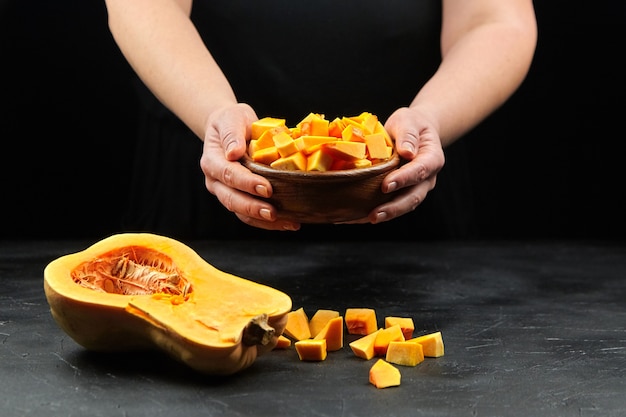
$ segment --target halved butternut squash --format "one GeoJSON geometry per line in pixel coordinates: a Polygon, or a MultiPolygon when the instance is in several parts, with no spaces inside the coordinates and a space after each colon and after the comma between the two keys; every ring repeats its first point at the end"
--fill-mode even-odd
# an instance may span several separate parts
{"type": "Polygon", "coordinates": [[[290,297],[279,290],[218,270],[181,242],[162,236],[146,233],[127,233],[108,237],[79,252],[63,256],[50,262],[44,270],[44,290],[53,317],[60,327],[78,343],[88,349],[98,351],[122,351],[134,349],[159,348],[197,371],[214,374],[231,374],[249,367],[258,356],[273,349],[287,322],[287,315],[293,306],[290,297]]]}

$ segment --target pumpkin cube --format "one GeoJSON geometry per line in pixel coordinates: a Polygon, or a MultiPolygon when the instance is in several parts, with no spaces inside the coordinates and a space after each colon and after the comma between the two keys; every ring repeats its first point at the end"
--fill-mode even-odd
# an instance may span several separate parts
{"type": "Polygon", "coordinates": [[[374,343],[374,351],[376,356],[385,356],[388,348],[389,343],[392,341],[403,341],[405,340],[401,329],[399,325],[393,325],[393,326],[386,328],[380,330],[374,343]]]}
{"type": "Polygon", "coordinates": [[[345,124],[342,122],[340,118],[337,117],[330,122],[329,123],[329,128],[328,135],[332,137],[338,138],[342,138],[342,132],[345,128],[345,124]]]}
{"type": "Polygon", "coordinates": [[[440,357],[444,355],[444,345],[442,337],[441,332],[435,332],[433,333],[416,337],[407,341],[411,342],[415,342],[421,344],[423,348],[424,356],[429,357],[440,357]]]}
{"type": "Polygon", "coordinates": [[[347,308],[344,316],[347,329],[349,334],[366,335],[375,332],[378,328],[376,314],[374,309],[366,308],[347,308]]]}
{"type": "Polygon", "coordinates": [[[401,381],[401,374],[399,369],[382,359],[378,359],[370,369],[369,374],[369,382],[379,389],[391,387],[400,385],[401,381]]]}
{"type": "Polygon", "coordinates": [[[297,152],[298,150],[295,143],[293,139],[288,132],[283,131],[276,134],[272,137],[274,144],[278,151],[281,157],[287,157],[297,152]]]}
{"type": "Polygon", "coordinates": [[[424,356],[422,346],[418,343],[403,341],[391,341],[388,346],[385,358],[387,362],[393,363],[398,365],[407,366],[415,366],[424,361],[424,356]]]}
{"type": "Polygon", "coordinates": [[[309,155],[316,151],[320,149],[322,144],[330,142],[336,141],[336,138],[325,136],[301,136],[296,138],[294,142],[298,150],[306,155],[309,155]]]}
{"type": "Polygon", "coordinates": [[[274,349],[285,349],[291,346],[292,343],[290,339],[283,335],[280,335],[278,338],[277,343],[274,349]]]}
{"type": "Polygon", "coordinates": [[[363,142],[357,142],[341,140],[323,144],[322,149],[334,158],[350,161],[366,158],[366,144],[363,142]]]}
{"type": "Polygon", "coordinates": [[[405,340],[410,340],[413,336],[414,328],[414,323],[412,318],[408,317],[401,317],[389,316],[385,318],[385,327],[387,328],[397,324],[399,325],[402,331],[405,340]]]}
{"type": "Polygon", "coordinates": [[[271,165],[275,161],[280,158],[280,154],[275,146],[271,146],[271,147],[259,149],[251,153],[251,158],[256,162],[262,163],[267,165],[271,165]]]}
{"type": "Polygon", "coordinates": [[[375,133],[373,134],[365,135],[365,141],[367,148],[367,152],[370,159],[386,159],[390,157],[392,152],[392,148],[386,145],[386,141],[384,137],[381,133],[375,133]]]}
{"type": "Polygon", "coordinates": [[[348,344],[355,355],[366,360],[372,359],[375,355],[374,349],[374,345],[377,335],[380,330],[376,330],[375,332],[371,333],[360,338],[348,344]]]}
{"type": "Polygon", "coordinates": [[[302,307],[287,314],[287,323],[284,332],[285,335],[293,339],[298,340],[303,340],[311,338],[308,317],[302,307]]]}
{"type": "Polygon", "coordinates": [[[339,316],[332,319],[328,321],[324,328],[313,338],[316,339],[325,339],[327,346],[327,351],[335,351],[339,350],[343,348],[343,317],[339,316]]]}
{"type": "Polygon", "coordinates": [[[325,309],[318,309],[313,316],[309,319],[309,325],[311,336],[314,337],[323,329],[330,320],[340,316],[340,314],[338,311],[325,309]]]}
{"type": "Polygon", "coordinates": [[[256,121],[251,124],[251,140],[259,139],[263,133],[267,130],[278,127],[286,127],[286,120],[278,118],[270,117],[265,117],[256,121]]]}
{"type": "Polygon", "coordinates": [[[310,135],[315,136],[329,136],[329,121],[323,118],[317,117],[312,119],[310,122],[310,135]]]}
{"type": "Polygon", "coordinates": [[[296,152],[286,157],[282,157],[276,160],[270,164],[271,168],[286,170],[298,170],[305,171],[307,167],[307,157],[300,152],[296,152]]]}
{"type": "Polygon", "coordinates": [[[320,148],[307,157],[307,171],[321,171],[319,172],[327,171],[330,169],[334,160],[331,156],[323,152],[320,148]]]}
{"type": "Polygon", "coordinates": [[[301,340],[297,341],[294,345],[301,361],[322,361],[326,359],[327,355],[327,343],[325,339],[309,339],[305,340],[301,340]]]}
{"type": "Polygon", "coordinates": [[[342,132],[341,138],[345,141],[352,142],[365,142],[365,134],[361,128],[353,125],[348,125],[342,132]]]}

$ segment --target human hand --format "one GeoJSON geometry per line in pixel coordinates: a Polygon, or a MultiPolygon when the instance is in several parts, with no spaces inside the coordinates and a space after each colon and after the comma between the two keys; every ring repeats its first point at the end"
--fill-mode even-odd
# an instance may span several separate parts
{"type": "Polygon", "coordinates": [[[269,181],[263,177],[252,173],[238,161],[246,151],[246,139],[250,134],[250,126],[252,122],[258,119],[253,109],[247,104],[239,103],[213,112],[208,119],[200,165],[205,177],[205,185],[209,192],[216,196],[222,205],[237,216],[241,221],[251,226],[269,230],[290,230],[294,231],[300,229],[300,224],[276,219],[277,209],[267,202],[256,197],[270,197],[272,193],[272,187],[269,181]]]}
{"type": "Polygon", "coordinates": [[[390,201],[377,207],[371,211],[367,218],[355,221],[350,223],[370,223],[374,224],[388,221],[401,216],[414,210],[423,202],[429,192],[435,187],[437,175],[445,163],[443,148],[436,124],[425,114],[416,109],[404,107],[395,111],[385,123],[385,128],[394,139],[397,152],[401,158],[407,162],[386,176],[381,185],[383,193],[397,192],[395,197],[390,201]]]}

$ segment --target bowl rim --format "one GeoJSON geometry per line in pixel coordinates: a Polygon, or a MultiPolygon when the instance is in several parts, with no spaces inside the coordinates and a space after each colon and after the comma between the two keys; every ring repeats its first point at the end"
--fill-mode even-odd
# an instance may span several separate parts
{"type": "Polygon", "coordinates": [[[400,158],[395,149],[390,158],[385,161],[378,163],[368,167],[339,170],[319,171],[283,170],[273,168],[268,165],[254,161],[247,153],[240,159],[240,163],[254,173],[267,177],[301,179],[323,179],[342,178],[346,177],[353,178],[374,176],[384,172],[392,170],[400,165],[400,158]]]}

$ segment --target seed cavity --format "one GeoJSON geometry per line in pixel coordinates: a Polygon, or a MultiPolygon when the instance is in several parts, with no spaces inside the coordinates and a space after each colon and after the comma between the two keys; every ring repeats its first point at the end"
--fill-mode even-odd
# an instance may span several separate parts
{"type": "Polygon", "coordinates": [[[72,271],[72,279],[78,284],[91,290],[113,294],[130,295],[155,295],[160,294],[172,296],[181,296],[175,298],[185,300],[192,291],[192,285],[182,275],[170,257],[155,250],[139,246],[129,246],[112,251],[85,262],[72,271]]]}

